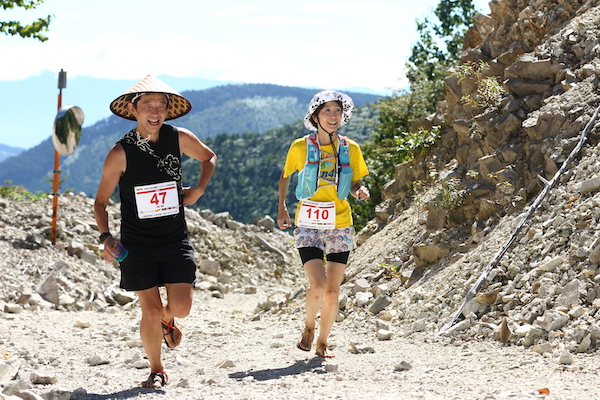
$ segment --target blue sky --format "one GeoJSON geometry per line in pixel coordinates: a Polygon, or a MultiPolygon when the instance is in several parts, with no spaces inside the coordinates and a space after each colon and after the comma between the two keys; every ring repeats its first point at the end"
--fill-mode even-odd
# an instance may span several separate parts
{"type": "MultiPolygon", "coordinates": [[[[331,88],[367,88],[381,92],[406,86],[403,69],[412,44],[417,40],[415,19],[421,19],[431,13],[439,1],[361,0],[355,1],[325,0],[320,2],[287,0],[229,0],[217,1],[175,0],[167,3],[148,0],[113,0],[93,1],[71,0],[47,0],[35,10],[0,10],[0,20],[31,21],[41,16],[54,15],[47,42],[0,35],[0,81],[21,81],[49,70],[57,75],[61,69],[67,70],[69,78],[80,76],[111,79],[140,79],[148,74],[254,83],[269,83],[292,86],[331,88]]],[[[476,7],[484,13],[489,13],[488,1],[474,0],[476,7]]],[[[3,122],[19,116],[2,114],[3,122]]],[[[6,143],[0,131],[0,143],[6,143]]],[[[96,122],[86,119],[86,125],[96,122]]]]}

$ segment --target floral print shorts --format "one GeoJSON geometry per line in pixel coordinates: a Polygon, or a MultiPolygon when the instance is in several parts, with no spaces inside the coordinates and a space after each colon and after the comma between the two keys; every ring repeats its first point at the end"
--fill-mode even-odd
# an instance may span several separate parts
{"type": "Polygon", "coordinates": [[[325,254],[338,253],[354,250],[356,246],[354,232],[355,234],[354,226],[332,229],[315,229],[296,227],[294,230],[295,248],[310,247],[320,248],[325,254]]]}

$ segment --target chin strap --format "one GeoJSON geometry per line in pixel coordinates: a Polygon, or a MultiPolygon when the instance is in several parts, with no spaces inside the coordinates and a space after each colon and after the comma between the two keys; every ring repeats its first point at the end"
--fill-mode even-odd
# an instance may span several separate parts
{"type": "MultiPolygon", "coordinates": [[[[336,132],[335,130],[331,132],[328,131],[321,125],[319,120],[317,118],[317,122],[320,128],[324,131],[329,135],[330,139],[332,138],[333,133],[337,133],[336,132]]],[[[331,141],[333,144],[333,139],[331,141]]]]}

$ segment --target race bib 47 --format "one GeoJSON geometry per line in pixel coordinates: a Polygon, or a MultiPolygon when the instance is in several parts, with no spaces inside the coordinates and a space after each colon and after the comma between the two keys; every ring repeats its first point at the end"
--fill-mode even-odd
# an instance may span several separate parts
{"type": "Polygon", "coordinates": [[[178,214],[179,212],[179,202],[177,186],[175,181],[160,183],[134,187],[135,196],[139,219],[146,219],[178,214]]]}

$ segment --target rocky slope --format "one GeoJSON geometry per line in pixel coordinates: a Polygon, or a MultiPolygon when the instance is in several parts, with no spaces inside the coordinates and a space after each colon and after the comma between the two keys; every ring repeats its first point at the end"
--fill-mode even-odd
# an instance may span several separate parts
{"type": "MultiPolygon", "coordinates": [[[[60,197],[56,246],[50,244],[52,199],[48,198],[32,202],[13,201],[0,197],[0,226],[2,233],[0,244],[2,279],[0,286],[0,309],[9,311],[49,309],[70,310],[102,310],[114,305],[123,306],[135,300],[118,288],[119,278],[118,266],[106,263],[101,257],[101,250],[97,240],[98,233],[93,214],[93,200],[82,194],[71,193],[60,197]]],[[[254,291],[258,285],[269,287],[291,287],[303,275],[298,257],[288,235],[274,228],[274,223],[269,217],[256,221],[256,224],[246,225],[230,219],[227,213],[214,214],[205,209],[201,214],[191,209],[185,209],[191,241],[194,246],[198,263],[197,289],[210,291],[217,298],[235,289],[254,291]]],[[[114,203],[109,210],[112,232],[119,232],[119,207],[114,203]]]]}
{"type": "Polygon", "coordinates": [[[446,79],[445,96],[436,114],[419,125],[440,125],[443,130],[441,143],[424,156],[398,166],[396,178],[385,187],[384,202],[378,208],[378,217],[361,234],[362,245],[353,257],[348,272],[348,293],[358,278],[366,278],[370,289],[388,297],[396,331],[406,333],[418,331],[440,332],[457,338],[501,340],[554,358],[560,362],[571,362],[573,352],[596,354],[600,344],[600,294],[598,290],[600,241],[597,234],[600,217],[600,162],[599,130],[593,125],[584,147],[554,186],[509,249],[485,277],[484,287],[465,306],[457,324],[442,329],[462,304],[467,293],[508,240],[547,182],[551,180],[581,138],[582,132],[599,104],[600,46],[600,7],[598,1],[534,1],[500,0],[490,2],[491,16],[479,16],[471,35],[473,47],[465,49],[463,63],[484,63],[480,75],[451,75],[446,79]],[[476,97],[484,79],[492,77],[502,84],[502,92],[481,107],[465,102],[466,96],[476,97]],[[414,192],[415,182],[425,183],[426,191],[414,192]]]}

